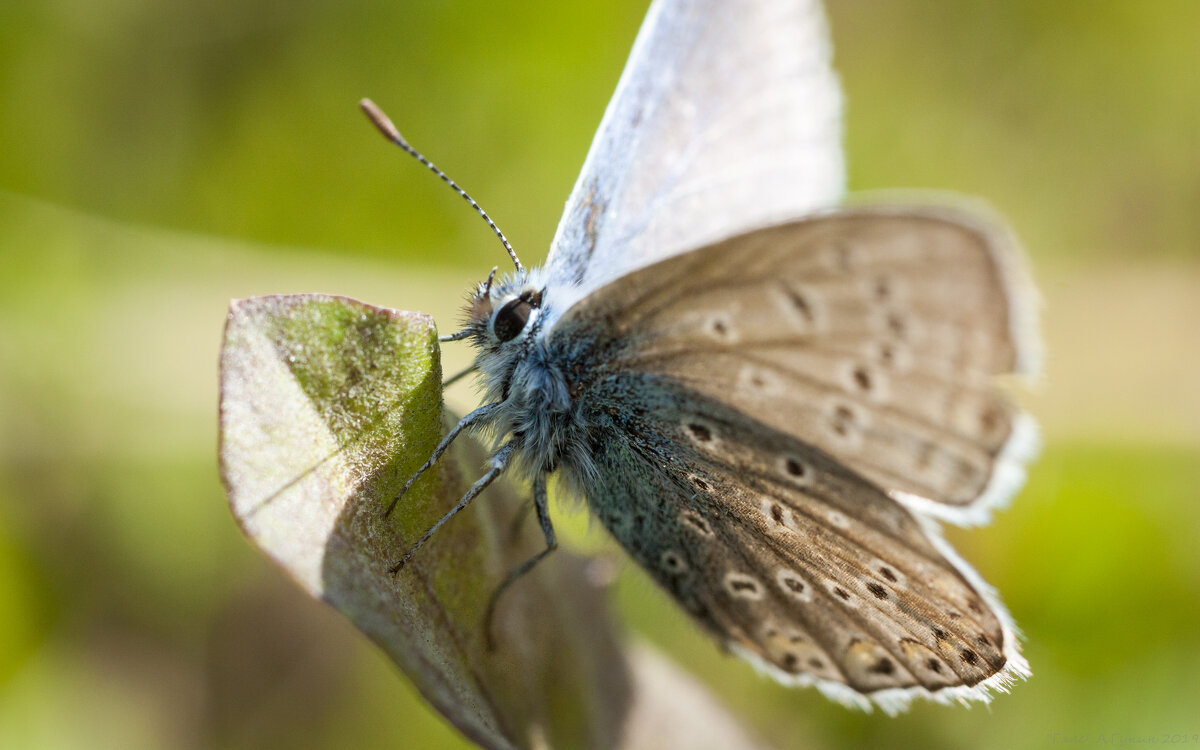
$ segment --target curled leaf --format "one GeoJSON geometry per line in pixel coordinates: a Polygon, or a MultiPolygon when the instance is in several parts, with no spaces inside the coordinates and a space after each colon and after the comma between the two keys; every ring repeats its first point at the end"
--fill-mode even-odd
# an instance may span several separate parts
{"type": "Polygon", "coordinates": [[[291,295],[236,300],[231,306],[221,355],[220,468],[234,515],[247,535],[306,591],[337,608],[396,662],[430,702],[471,739],[486,747],[627,747],[663,733],[649,730],[654,716],[685,716],[692,705],[737,730],[687,678],[638,656],[633,671],[611,627],[602,592],[590,580],[587,560],[558,552],[506,592],[495,615],[496,649],[487,648],[483,618],[488,599],[508,571],[544,548],[541,534],[518,493],[501,480],[439,531],[397,575],[388,571],[418,537],[459,500],[487,458],[479,446],[465,437],[406,493],[390,518],[382,513],[402,485],[431,452],[443,433],[439,352],[434,325],[428,316],[377,308],[350,299],[320,295],[291,295]]]}

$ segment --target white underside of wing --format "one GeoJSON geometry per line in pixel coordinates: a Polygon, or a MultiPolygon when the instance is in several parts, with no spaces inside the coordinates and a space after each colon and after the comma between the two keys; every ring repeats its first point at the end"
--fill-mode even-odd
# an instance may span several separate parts
{"type": "Polygon", "coordinates": [[[813,687],[830,699],[868,712],[877,706],[890,717],[906,711],[914,699],[926,699],[937,703],[969,705],[974,702],[988,703],[996,693],[1007,693],[1015,682],[1026,679],[1032,675],[1028,662],[1020,652],[1019,645],[1020,631],[996,592],[945,540],[935,522],[917,515],[917,519],[932,544],[956,570],[962,574],[996,616],[1001,625],[1004,641],[1005,666],[1001,671],[973,686],[948,687],[933,691],[920,687],[886,689],[864,694],[842,683],[820,679],[810,675],[788,673],[733,641],[726,644],[732,653],[745,660],[761,673],[786,686],[793,687],[813,687]]]}
{"type": "Polygon", "coordinates": [[[841,100],[823,11],[818,0],[757,0],[732,3],[727,0],[654,0],[615,93],[607,109],[553,240],[547,270],[559,312],[595,288],[632,270],[723,237],[794,218],[839,201],[844,183],[840,114],[841,100]]]}

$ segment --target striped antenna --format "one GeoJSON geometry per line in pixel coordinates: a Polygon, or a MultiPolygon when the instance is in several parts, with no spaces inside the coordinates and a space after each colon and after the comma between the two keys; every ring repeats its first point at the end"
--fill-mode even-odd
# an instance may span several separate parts
{"type": "Polygon", "coordinates": [[[364,98],[360,103],[361,108],[386,139],[398,146],[435,174],[461,196],[486,222],[500,240],[515,266],[518,273],[523,272],[523,267],[509,241],[488,214],[453,180],[406,141],[388,117],[369,99],[364,98]]]}

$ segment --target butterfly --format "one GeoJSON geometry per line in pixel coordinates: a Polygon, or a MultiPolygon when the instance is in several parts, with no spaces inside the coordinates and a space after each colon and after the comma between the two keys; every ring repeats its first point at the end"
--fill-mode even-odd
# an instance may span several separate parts
{"type": "Polygon", "coordinates": [[[393,569],[397,573],[420,545],[503,473],[528,480],[547,549],[509,574],[492,600],[558,546],[547,508],[547,480],[555,472],[633,558],[719,643],[785,684],[810,685],[846,704],[897,711],[918,696],[943,702],[983,699],[1029,673],[1013,623],[994,592],[942,539],[937,522],[982,523],[1018,489],[1037,442],[1034,423],[996,388],[996,376],[1034,371],[1038,354],[1032,294],[1019,254],[1002,224],[959,209],[900,206],[836,208],[843,189],[839,93],[822,9],[815,0],[656,0],[651,7],[559,224],[545,267],[526,269],[492,220],[454,182],[408,144],[377,107],[364,99],[364,109],[386,136],[448,182],[485,217],[512,257],[514,272],[498,279],[495,270],[471,294],[464,328],[442,341],[468,340],[476,349],[473,370],[483,383],[484,403],[452,429],[405,490],[466,430],[485,430],[498,437],[487,472],[393,569]]]}

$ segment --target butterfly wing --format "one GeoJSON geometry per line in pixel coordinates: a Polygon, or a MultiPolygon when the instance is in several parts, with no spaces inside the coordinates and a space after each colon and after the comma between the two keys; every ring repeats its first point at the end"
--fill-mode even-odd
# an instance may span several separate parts
{"type": "Polygon", "coordinates": [[[912,507],[958,523],[979,522],[1020,487],[1034,439],[1032,423],[995,387],[994,376],[1031,367],[1037,344],[1026,328],[1029,294],[1003,233],[954,212],[876,209],[843,211],[746,233],[634,272],[598,290],[565,313],[549,334],[552,340],[580,350],[564,354],[571,361],[589,360],[595,378],[614,372],[658,375],[725,402],[748,417],[825,452],[912,507]]]}
{"type": "Polygon", "coordinates": [[[1029,674],[1007,615],[988,588],[932,530],[874,486],[827,455],[712,398],[660,375],[602,376],[592,382],[584,399],[596,410],[598,431],[587,495],[591,507],[633,557],[721,642],[786,684],[815,685],[832,698],[866,707],[870,698],[890,713],[903,708],[914,695],[943,701],[987,698],[989,688],[1003,689],[1014,677],[1029,674]]]}
{"type": "Polygon", "coordinates": [[[722,0],[656,0],[650,9],[559,224],[548,259],[549,286],[561,291],[574,289],[579,296],[635,268],[738,232],[795,217],[838,201],[843,188],[839,89],[830,64],[831,51],[822,10],[817,1],[732,3],[722,0]]]}

